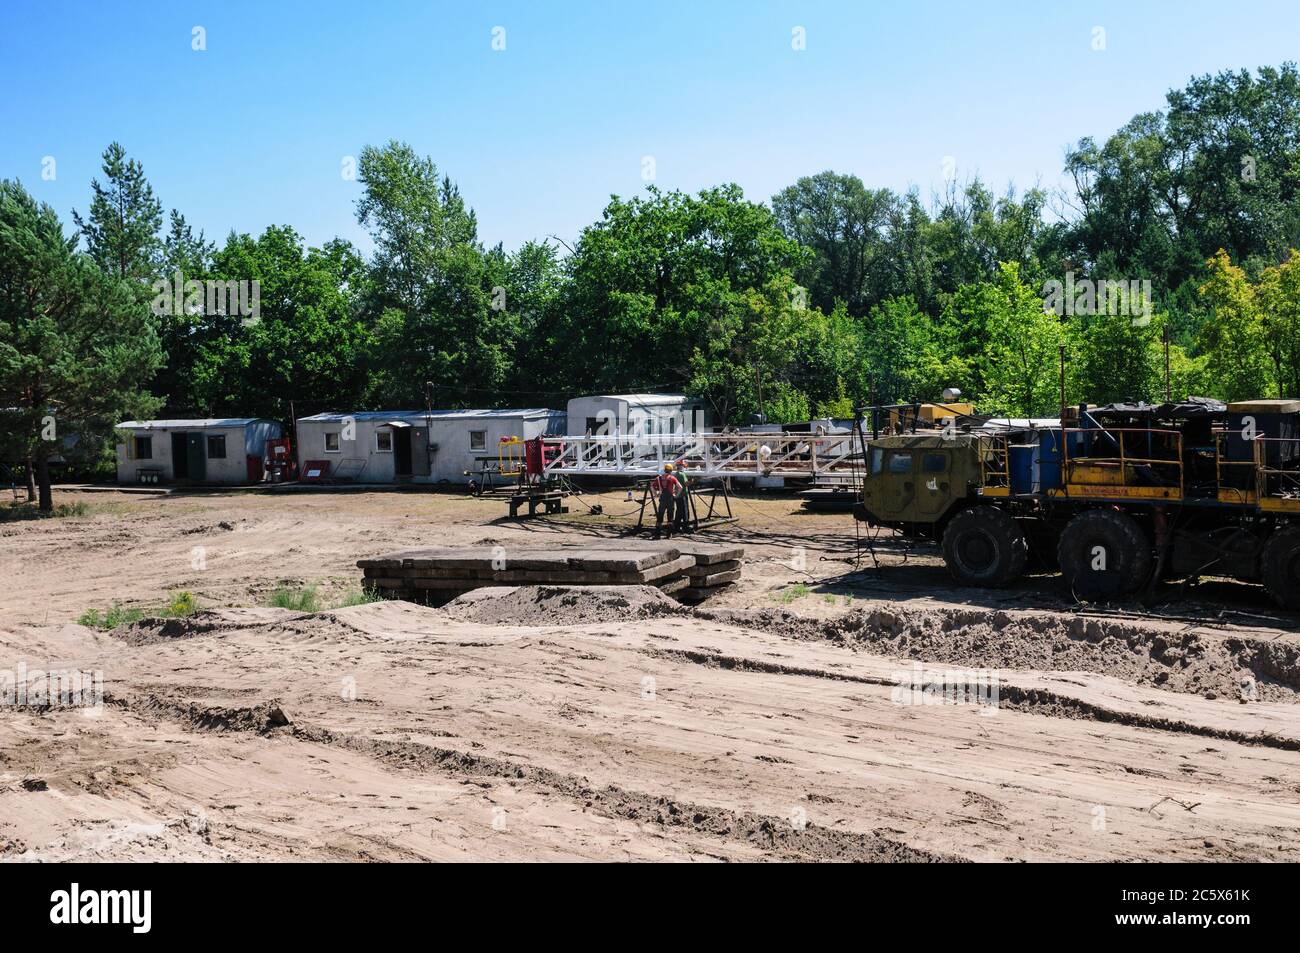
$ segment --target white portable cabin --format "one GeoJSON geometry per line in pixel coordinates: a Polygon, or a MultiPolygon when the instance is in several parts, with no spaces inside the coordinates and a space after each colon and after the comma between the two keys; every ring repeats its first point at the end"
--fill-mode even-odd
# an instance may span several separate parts
{"type": "Polygon", "coordinates": [[[267,441],[281,437],[281,425],[276,421],[260,418],[226,418],[128,421],[118,424],[116,429],[126,435],[125,441],[117,443],[117,478],[119,483],[178,483],[236,485],[260,482],[264,468],[267,441]]]}
{"type": "Polygon", "coordinates": [[[571,399],[567,404],[568,436],[634,436],[665,433],[707,432],[707,415],[703,402],[680,394],[625,394],[621,395],[595,395],[571,399]]]}
{"type": "Polygon", "coordinates": [[[425,411],[407,410],[320,414],[296,420],[297,450],[303,476],[311,478],[312,462],[325,461],[330,464],[323,476],[363,483],[465,483],[466,475],[498,461],[501,437],[518,437],[525,440],[540,436],[560,436],[564,430],[564,412],[540,408],[520,409],[443,410],[425,411]]]}

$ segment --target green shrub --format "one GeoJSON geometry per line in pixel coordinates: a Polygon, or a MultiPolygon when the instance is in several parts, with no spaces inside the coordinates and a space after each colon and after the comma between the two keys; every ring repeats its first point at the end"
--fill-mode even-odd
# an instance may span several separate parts
{"type": "Polygon", "coordinates": [[[268,606],[306,612],[315,612],[320,610],[321,606],[316,586],[294,588],[281,584],[272,592],[267,602],[268,606]]]}
{"type": "Polygon", "coordinates": [[[372,603],[381,599],[376,589],[363,587],[357,587],[344,594],[334,608],[339,608],[372,603]]]}
{"type": "Polygon", "coordinates": [[[800,583],[782,590],[774,594],[774,598],[778,601],[785,604],[791,603],[796,599],[805,597],[809,595],[811,591],[807,585],[800,583]]]}
{"type": "Polygon", "coordinates": [[[163,610],[162,615],[177,618],[189,617],[199,611],[199,606],[197,600],[193,594],[187,591],[183,591],[174,594],[167,605],[163,610]]]}
{"type": "Polygon", "coordinates": [[[146,616],[142,609],[123,607],[119,602],[114,602],[109,608],[102,613],[97,609],[87,609],[77,620],[80,624],[105,631],[110,630],[122,625],[139,621],[146,616]]]}

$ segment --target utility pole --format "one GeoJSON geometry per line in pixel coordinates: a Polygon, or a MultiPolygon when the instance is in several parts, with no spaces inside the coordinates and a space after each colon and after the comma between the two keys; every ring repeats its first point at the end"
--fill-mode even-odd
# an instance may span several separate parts
{"type": "Polygon", "coordinates": [[[1066,361],[1066,345],[1062,344],[1059,347],[1059,395],[1060,417],[1064,423],[1066,402],[1066,373],[1065,369],[1066,361]]]}
{"type": "Polygon", "coordinates": [[[1170,350],[1170,331],[1167,322],[1164,326],[1162,336],[1163,342],[1165,377],[1165,395],[1166,403],[1172,402],[1171,393],[1171,373],[1170,350]]]}
{"type": "Polygon", "coordinates": [[[873,376],[870,387],[870,405],[869,412],[871,416],[871,427],[873,439],[879,439],[879,434],[878,402],[876,384],[873,376]]]}

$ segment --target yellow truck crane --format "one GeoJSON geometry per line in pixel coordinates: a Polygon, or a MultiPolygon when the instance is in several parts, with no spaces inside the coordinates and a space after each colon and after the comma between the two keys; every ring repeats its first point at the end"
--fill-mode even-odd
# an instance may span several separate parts
{"type": "Polygon", "coordinates": [[[1059,422],[938,421],[936,428],[867,439],[862,494],[854,509],[858,519],[940,544],[950,573],[963,585],[1004,586],[1016,581],[1036,554],[1040,564],[1058,568],[1073,592],[1083,599],[1109,599],[1133,594],[1158,580],[1214,575],[1261,583],[1280,607],[1300,610],[1300,400],[1259,400],[1227,404],[1200,398],[1178,403],[1072,407],[1059,422]]]}

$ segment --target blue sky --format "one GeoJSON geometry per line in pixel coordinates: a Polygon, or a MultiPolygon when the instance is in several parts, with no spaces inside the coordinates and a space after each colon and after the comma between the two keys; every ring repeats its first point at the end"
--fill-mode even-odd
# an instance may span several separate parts
{"type": "Polygon", "coordinates": [[[392,138],[406,140],[450,174],[479,215],[481,239],[509,247],[554,233],[570,243],[612,195],[642,190],[643,157],[653,156],[657,186],[693,190],[731,180],[761,201],[797,178],[828,168],[859,175],[870,187],[919,188],[926,196],[943,181],[945,156],[962,179],[977,172],[994,187],[1059,184],[1064,147],[1084,135],[1105,136],[1137,112],[1161,108],[1166,90],[1202,73],[1277,64],[1300,55],[1300,5],[1293,1],[1216,2],[801,2],[441,2],[76,2],[5,0],[0,47],[6,89],[0,100],[0,177],[20,179],[70,223],[71,208],[85,209],[102,150],[114,138],[142,162],[160,200],[214,237],[291,223],[314,245],[339,235],[370,247],[353,214],[360,185],[341,176],[343,158],[392,138]],[[205,29],[207,50],[192,50],[193,27],[205,29]],[[45,156],[56,159],[56,179],[41,179],[45,156]],[[504,27],[505,50],[492,50],[493,27],[504,27]],[[807,49],[792,49],[793,28],[803,27],[807,49]],[[1097,27],[1104,29],[1104,50],[1094,49],[1097,27]]]}

